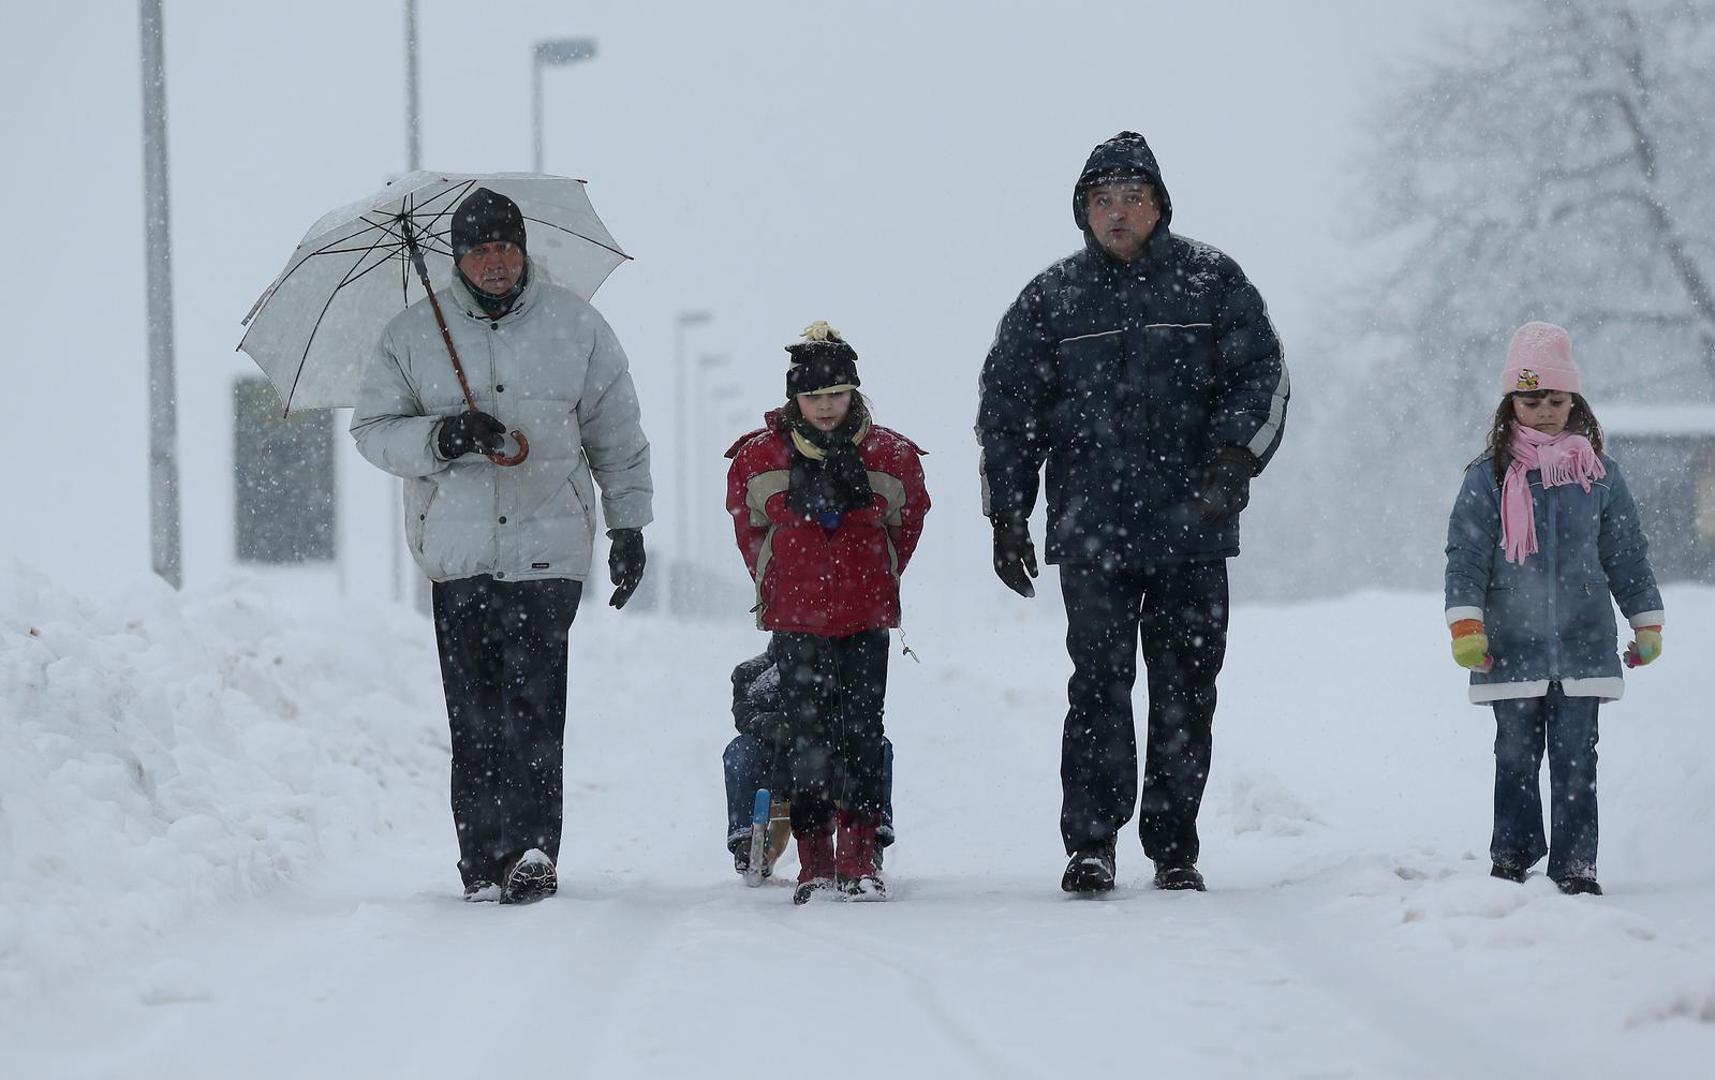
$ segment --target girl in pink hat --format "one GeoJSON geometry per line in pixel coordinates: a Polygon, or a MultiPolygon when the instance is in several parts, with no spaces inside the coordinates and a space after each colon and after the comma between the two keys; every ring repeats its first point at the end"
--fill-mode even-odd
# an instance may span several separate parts
{"type": "Polygon", "coordinates": [[[1566,894],[1601,894],[1597,878],[1596,742],[1598,706],[1624,692],[1613,605],[1628,619],[1633,634],[1624,659],[1627,668],[1649,664],[1661,654],[1664,611],[1634,502],[1617,464],[1602,453],[1602,430],[1583,395],[1567,331],[1551,323],[1529,322],[1517,331],[1509,347],[1487,451],[1468,467],[1449,522],[1445,584],[1446,611],[1455,662],[1470,670],[1470,700],[1493,707],[1497,721],[1492,876],[1520,883],[1546,853],[1548,877],[1566,894]],[[1550,768],[1552,842],[1545,837],[1538,773],[1546,750],[1550,768]]]}

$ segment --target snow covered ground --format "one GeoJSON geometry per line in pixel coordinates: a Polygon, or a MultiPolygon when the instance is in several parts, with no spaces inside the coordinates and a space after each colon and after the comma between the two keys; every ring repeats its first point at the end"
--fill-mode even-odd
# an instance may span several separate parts
{"type": "Polygon", "coordinates": [[[785,886],[744,889],[724,852],[719,753],[729,734],[727,670],[763,640],[745,625],[692,626],[587,604],[573,633],[567,829],[558,898],[522,910],[460,903],[445,799],[445,731],[430,626],[411,612],[334,602],[320,582],[247,578],[181,597],[151,582],[105,596],[74,595],[18,565],[0,569],[0,1076],[145,1078],[363,1076],[737,1077],[764,1073],[1026,1078],[1063,1074],[1361,1077],[1699,1075],[1715,1055],[1715,745],[1703,679],[1715,646],[1715,591],[1670,587],[1666,656],[1602,716],[1602,898],[1562,898],[1540,875],[1521,887],[1487,878],[1491,714],[1465,703],[1434,595],[1371,594],[1294,607],[1241,606],[1236,612],[1203,827],[1207,895],[1154,893],[1134,835],[1121,843],[1119,891],[1108,901],[1071,901],[1059,893],[1057,757],[1066,665],[1054,588],[1027,605],[988,583],[957,603],[921,604],[906,616],[921,666],[894,654],[888,727],[898,750],[892,904],[791,906],[785,886]]]}

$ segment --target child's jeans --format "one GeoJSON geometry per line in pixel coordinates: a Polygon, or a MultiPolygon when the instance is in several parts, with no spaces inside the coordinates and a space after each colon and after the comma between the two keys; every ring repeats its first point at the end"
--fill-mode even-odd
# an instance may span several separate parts
{"type": "Polygon", "coordinates": [[[1518,870],[1528,869],[1547,853],[1549,878],[1596,877],[1598,834],[1596,776],[1599,698],[1567,697],[1558,682],[1553,682],[1545,697],[1498,700],[1492,703],[1496,717],[1494,823],[1490,857],[1495,864],[1518,870]],[[1552,844],[1545,840],[1539,776],[1545,747],[1549,758],[1552,844]]]}
{"type": "MultiPolygon", "coordinates": [[[[723,755],[729,824],[728,841],[749,836],[756,790],[770,786],[784,798],[790,781],[783,775],[783,753],[775,751],[765,740],[754,735],[740,734],[731,740],[723,755]]],[[[885,736],[882,740],[883,756],[881,830],[878,834],[878,845],[885,846],[892,841],[891,793],[893,756],[891,743],[885,736]]]]}

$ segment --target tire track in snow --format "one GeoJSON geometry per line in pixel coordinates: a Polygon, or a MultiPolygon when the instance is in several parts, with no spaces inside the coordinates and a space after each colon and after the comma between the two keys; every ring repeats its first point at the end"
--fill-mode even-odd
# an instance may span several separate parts
{"type": "Polygon", "coordinates": [[[1330,925],[1294,904],[1289,891],[1278,886],[1254,893],[1230,893],[1221,898],[1234,901],[1222,911],[1211,912],[1239,928],[1246,937],[1269,950],[1303,979],[1409,1053],[1407,1068],[1422,1077],[1481,1076],[1582,1075],[1569,1061],[1550,1067],[1541,1059],[1547,1048],[1533,1044],[1529,1058],[1482,1028],[1453,1014],[1430,990],[1414,990],[1385,975],[1353,953],[1346,938],[1329,933],[1330,925]]]}
{"type": "Polygon", "coordinates": [[[632,1048],[623,1040],[624,1030],[617,1020],[638,992],[639,978],[673,926],[683,921],[695,909],[643,899],[632,889],[604,890],[596,897],[572,897],[573,916],[582,933],[557,937],[552,954],[565,957],[566,980],[576,989],[558,1000],[579,999],[577,1052],[566,1058],[566,1075],[571,1080],[628,1075],[632,1070],[629,1057],[632,1048]],[[587,906],[599,903],[604,909],[599,917],[591,919],[587,906]]]}
{"type": "Polygon", "coordinates": [[[934,986],[927,978],[874,949],[863,947],[842,936],[812,933],[810,927],[789,917],[777,919],[777,923],[793,934],[825,946],[831,946],[858,957],[872,965],[889,971],[932,1022],[934,1030],[973,1064],[975,1076],[1031,1080],[1030,1074],[1019,1071],[1011,1062],[989,1050],[981,1035],[953,1013],[934,986]]]}

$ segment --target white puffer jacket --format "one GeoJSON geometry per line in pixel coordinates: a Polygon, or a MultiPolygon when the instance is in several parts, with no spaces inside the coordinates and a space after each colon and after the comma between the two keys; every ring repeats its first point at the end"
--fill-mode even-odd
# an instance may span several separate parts
{"type": "Polygon", "coordinates": [[[439,422],[467,407],[428,300],[419,301],[391,320],[370,360],[350,429],[364,458],[404,479],[405,539],[427,577],[439,581],[489,574],[503,581],[587,577],[594,547],[594,484],[599,485],[608,528],[639,528],[653,520],[650,454],[626,357],[609,325],[591,305],[566,289],[541,280],[534,275],[511,311],[491,321],[461,281],[436,293],[478,408],[525,434],[531,452],[520,466],[497,466],[478,453],[447,461],[436,447],[439,422]]]}

